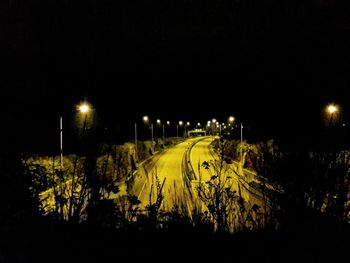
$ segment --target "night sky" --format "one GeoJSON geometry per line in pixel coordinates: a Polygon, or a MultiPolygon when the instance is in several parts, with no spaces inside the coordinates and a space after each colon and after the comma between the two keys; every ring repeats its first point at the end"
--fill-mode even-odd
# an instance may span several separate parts
{"type": "Polygon", "coordinates": [[[13,1],[11,5],[0,4],[1,38],[0,45],[1,63],[5,69],[1,71],[1,83],[2,130],[4,142],[12,141],[20,147],[38,151],[52,142],[56,135],[59,115],[64,116],[68,126],[75,113],[74,105],[85,99],[94,105],[100,126],[116,129],[125,137],[126,127],[132,131],[133,123],[145,114],[155,118],[168,119],[173,122],[179,120],[203,123],[212,118],[223,120],[231,114],[250,127],[253,138],[262,139],[281,137],[292,142],[301,138],[308,140],[314,137],[322,125],[322,109],[328,102],[340,103],[345,118],[349,123],[349,93],[350,23],[348,14],[349,8],[346,1],[335,1],[329,6],[320,1],[159,1],[92,1],[13,1]]]}

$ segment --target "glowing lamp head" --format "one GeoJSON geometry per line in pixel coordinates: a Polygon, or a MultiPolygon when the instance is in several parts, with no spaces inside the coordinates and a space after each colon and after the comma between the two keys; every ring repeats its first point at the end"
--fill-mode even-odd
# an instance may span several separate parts
{"type": "Polygon", "coordinates": [[[234,122],[235,118],[232,116],[230,116],[228,120],[229,120],[230,123],[234,122]]]}
{"type": "Polygon", "coordinates": [[[328,106],[327,109],[328,113],[333,114],[337,112],[338,110],[337,106],[332,104],[328,106]]]}
{"type": "Polygon", "coordinates": [[[88,104],[84,103],[82,104],[78,107],[79,112],[83,113],[84,114],[88,113],[90,110],[90,106],[88,104]]]}
{"type": "Polygon", "coordinates": [[[149,121],[149,117],[147,116],[143,116],[143,120],[145,123],[149,121]]]}

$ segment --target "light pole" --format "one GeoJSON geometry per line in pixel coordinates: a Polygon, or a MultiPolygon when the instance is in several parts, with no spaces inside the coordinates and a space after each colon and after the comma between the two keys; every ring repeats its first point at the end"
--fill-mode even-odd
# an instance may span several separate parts
{"type": "Polygon", "coordinates": [[[226,125],[230,128],[227,130],[229,130],[228,134],[230,137],[231,132],[231,128],[232,130],[231,126],[231,124],[233,128],[233,125],[235,121],[235,117],[231,116],[229,116],[228,119],[228,124],[226,125]]]}
{"type": "Polygon", "coordinates": [[[229,116],[228,121],[228,122],[232,124],[235,120],[236,119],[232,116],[229,116]]]}
{"type": "Polygon", "coordinates": [[[222,130],[225,125],[223,122],[220,126],[220,137],[222,133],[222,130]]]}
{"type": "Polygon", "coordinates": [[[328,129],[326,133],[327,133],[327,137],[326,139],[327,143],[327,147],[331,147],[329,149],[333,151],[336,149],[334,145],[335,141],[334,140],[339,136],[335,136],[337,135],[337,128],[335,124],[337,123],[339,119],[338,118],[335,119],[336,116],[337,118],[337,113],[341,110],[339,110],[339,106],[335,104],[328,104],[326,108],[326,112],[329,116],[328,129]]]}
{"type": "Polygon", "coordinates": [[[61,115],[60,118],[60,169],[62,173],[63,167],[63,120],[61,115]]]}
{"type": "MultiPolygon", "coordinates": [[[[156,120],[157,126],[158,128],[155,129],[159,130],[160,127],[162,130],[163,126],[162,128],[162,123],[160,119],[158,119],[156,120]]],[[[156,136],[157,138],[157,135],[156,136]]]]}
{"type": "Polygon", "coordinates": [[[178,126],[182,126],[183,124],[182,120],[181,122],[180,120],[177,126],[177,137],[179,137],[178,134],[178,126]]]}
{"type": "MultiPolygon", "coordinates": [[[[167,121],[166,123],[167,131],[169,131],[170,123],[170,121],[167,121]]],[[[165,129],[164,131],[164,138],[165,136],[165,129]]],[[[169,136],[169,135],[168,134],[168,136],[169,136]]]]}
{"type": "Polygon", "coordinates": [[[243,163],[243,125],[241,122],[241,147],[240,152],[242,165],[243,163]]]}
{"type": "Polygon", "coordinates": [[[329,104],[326,109],[327,111],[330,115],[329,126],[331,126],[334,114],[336,114],[339,110],[337,105],[333,104],[329,104]]]}
{"type": "Polygon", "coordinates": [[[187,130],[186,132],[187,128],[186,130],[187,126],[190,126],[190,122],[186,122],[185,127],[185,137],[187,137],[187,130]]]}
{"type": "MultiPolygon", "coordinates": [[[[143,122],[146,124],[150,123],[149,122],[149,118],[146,114],[144,117],[143,115],[143,122]]],[[[152,122],[150,126],[151,130],[151,136],[152,144],[154,140],[153,139],[153,124],[152,122]]]]}
{"type": "Polygon", "coordinates": [[[135,151],[137,157],[137,124],[135,121],[135,151]]]}
{"type": "Polygon", "coordinates": [[[91,110],[91,105],[86,102],[84,102],[79,105],[78,106],[78,111],[83,115],[85,115],[83,127],[83,133],[86,127],[87,121],[87,115],[91,110]]]}
{"type": "Polygon", "coordinates": [[[213,137],[215,132],[216,134],[217,128],[217,121],[214,117],[211,122],[212,131],[212,135],[213,137]]]}
{"type": "Polygon", "coordinates": [[[152,144],[154,140],[153,131],[153,123],[151,123],[151,136],[152,144]]]}

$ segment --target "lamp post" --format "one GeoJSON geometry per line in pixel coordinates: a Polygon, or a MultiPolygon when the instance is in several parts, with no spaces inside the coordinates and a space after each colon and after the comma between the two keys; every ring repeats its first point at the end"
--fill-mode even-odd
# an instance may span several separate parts
{"type": "Polygon", "coordinates": [[[217,121],[214,117],[211,122],[212,132],[212,136],[215,136],[217,129],[217,121]]]}
{"type": "MultiPolygon", "coordinates": [[[[157,126],[158,127],[157,130],[160,130],[158,128],[162,128],[162,123],[160,119],[158,119],[156,120],[157,126]]],[[[156,137],[157,137],[157,136],[156,135],[156,137]]]]}
{"type": "Polygon", "coordinates": [[[85,115],[83,127],[83,133],[85,129],[86,128],[87,120],[87,116],[90,111],[91,111],[91,107],[89,103],[85,102],[84,102],[79,105],[78,106],[78,111],[83,115],[85,115]]]}
{"type": "Polygon", "coordinates": [[[236,119],[232,116],[229,116],[228,121],[228,122],[232,124],[235,120],[236,119]]]}
{"type": "Polygon", "coordinates": [[[62,173],[63,167],[63,120],[61,115],[60,118],[60,169],[62,173]]]}
{"type": "MultiPolygon", "coordinates": [[[[170,123],[170,121],[167,121],[166,123],[167,131],[169,131],[170,123]]],[[[165,129],[164,131],[164,137],[165,135],[165,129]]]]}
{"type": "Polygon", "coordinates": [[[137,157],[137,124],[135,121],[135,128],[134,126],[135,130],[134,129],[135,136],[135,152],[137,157]]]}
{"type": "Polygon", "coordinates": [[[187,126],[190,126],[190,122],[186,122],[185,127],[185,137],[187,137],[187,130],[186,132],[187,128],[186,130],[187,126]]]}
{"type": "Polygon", "coordinates": [[[240,152],[242,165],[243,163],[243,125],[241,122],[241,147],[240,152]]]}
{"type": "Polygon", "coordinates": [[[178,126],[182,126],[183,124],[182,120],[181,122],[180,120],[177,126],[177,137],[179,137],[178,134],[178,126]]]}
{"type": "Polygon", "coordinates": [[[333,117],[339,110],[338,106],[334,104],[329,104],[326,109],[328,113],[329,115],[330,113],[329,127],[332,123],[333,117]]]}
{"type": "Polygon", "coordinates": [[[154,140],[153,127],[153,123],[151,123],[151,138],[152,144],[154,140]]]}
{"type": "Polygon", "coordinates": [[[338,144],[338,141],[335,139],[338,139],[338,127],[336,127],[336,124],[339,120],[340,119],[335,117],[337,117],[339,112],[340,112],[340,108],[338,105],[334,104],[328,104],[325,109],[327,114],[328,115],[329,115],[328,129],[326,133],[327,133],[327,138],[326,138],[328,143],[327,147],[333,147],[329,150],[336,151],[334,150],[338,148],[334,146],[338,144]]]}
{"type": "MultiPolygon", "coordinates": [[[[144,117],[143,115],[143,122],[146,124],[150,123],[149,122],[149,118],[146,114],[144,117]]],[[[151,130],[151,137],[152,143],[154,141],[153,136],[153,124],[152,122],[150,126],[151,130]]]]}
{"type": "MultiPolygon", "coordinates": [[[[228,128],[229,132],[228,131],[229,135],[230,135],[233,125],[235,121],[235,117],[233,116],[229,116],[228,118],[228,122],[227,127],[230,127],[228,128]]],[[[225,128],[226,130],[226,127],[225,128]]]]}

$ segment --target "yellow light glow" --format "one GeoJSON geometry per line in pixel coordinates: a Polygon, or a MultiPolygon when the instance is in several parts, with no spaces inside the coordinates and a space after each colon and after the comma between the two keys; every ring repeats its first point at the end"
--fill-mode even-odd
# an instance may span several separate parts
{"type": "Polygon", "coordinates": [[[336,105],[332,104],[330,105],[328,105],[327,109],[328,113],[333,114],[338,111],[338,107],[336,105]]]}
{"type": "Polygon", "coordinates": [[[230,123],[234,122],[235,118],[232,116],[230,116],[228,120],[229,120],[230,123]]]}
{"type": "Polygon", "coordinates": [[[160,124],[161,122],[161,120],[159,119],[157,119],[157,124],[160,124]]]}
{"type": "Polygon", "coordinates": [[[179,124],[180,126],[184,124],[183,123],[182,121],[179,121],[179,124]]]}
{"type": "Polygon", "coordinates": [[[190,122],[187,122],[186,125],[189,126],[190,124],[190,122]]]}
{"type": "Polygon", "coordinates": [[[143,120],[144,122],[148,122],[149,121],[149,117],[147,116],[143,116],[143,120]]]}
{"type": "Polygon", "coordinates": [[[79,112],[83,113],[84,114],[89,112],[90,110],[90,106],[88,104],[84,103],[82,104],[78,107],[79,112]]]}

